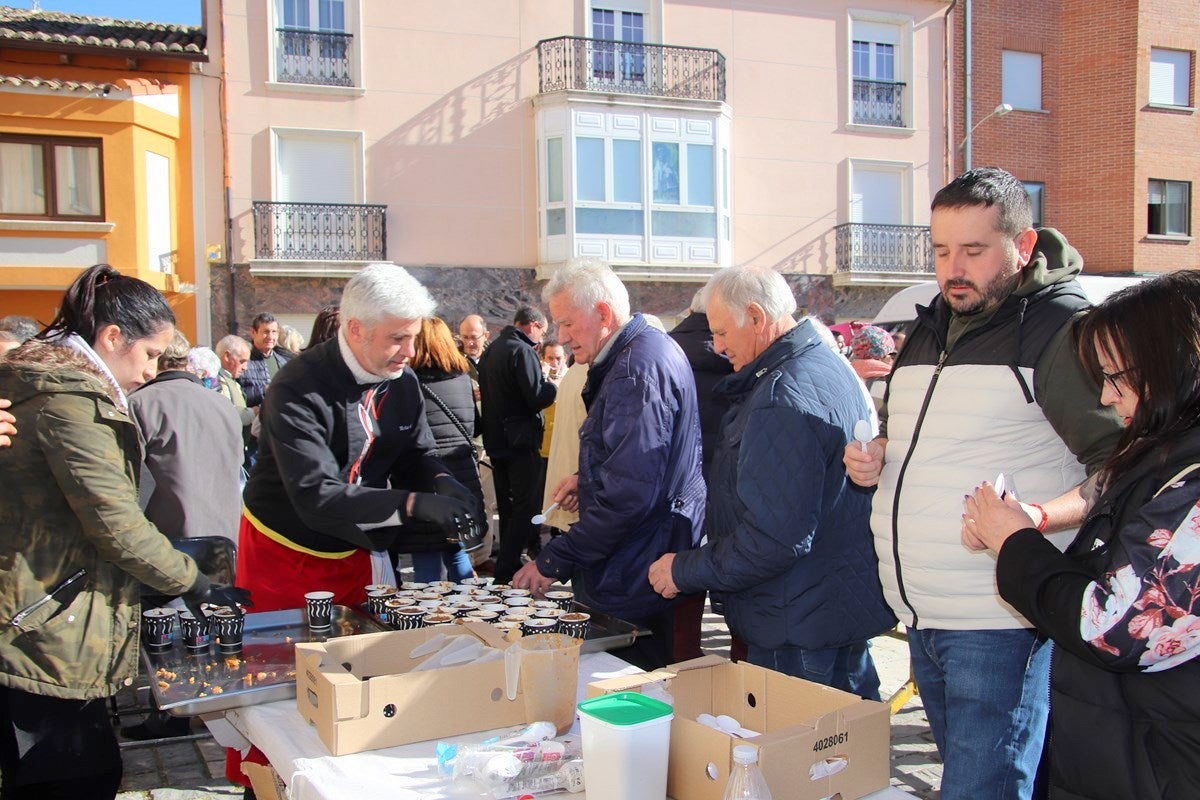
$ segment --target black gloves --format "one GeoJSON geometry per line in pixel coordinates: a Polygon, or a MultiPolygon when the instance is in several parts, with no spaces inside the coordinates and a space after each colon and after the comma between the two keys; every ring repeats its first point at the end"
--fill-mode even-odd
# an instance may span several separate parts
{"type": "Polygon", "coordinates": [[[474,523],[471,506],[467,503],[453,497],[423,492],[413,492],[408,495],[411,500],[411,511],[402,510],[402,521],[416,520],[431,523],[446,534],[448,539],[461,539],[474,523]]]}
{"type": "Polygon", "coordinates": [[[473,494],[462,484],[450,475],[441,475],[434,478],[434,488],[437,495],[453,498],[463,503],[469,508],[474,508],[478,502],[477,497],[473,494]]]}
{"type": "Polygon", "coordinates": [[[232,586],[215,585],[202,573],[198,573],[194,585],[180,597],[188,609],[198,621],[205,619],[201,606],[202,602],[220,606],[227,606],[236,609],[240,606],[253,607],[249,591],[243,588],[232,586]]]}

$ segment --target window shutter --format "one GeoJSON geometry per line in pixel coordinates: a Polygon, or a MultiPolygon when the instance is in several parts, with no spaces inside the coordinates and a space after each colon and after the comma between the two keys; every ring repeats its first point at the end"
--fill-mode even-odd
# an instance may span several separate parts
{"type": "Polygon", "coordinates": [[[333,203],[361,203],[357,189],[357,143],[354,139],[331,137],[280,135],[277,140],[278,178],[278,200],[286,202],[333,203]]]}
{"type": "Polygon", "coordinates": [[[1149,102],[1157,104],[1183,106],[1189,106],[1189,98],[1191,63],[1191,53],[1183,51],[1152,49],[1149,80],[1149,102]]]}

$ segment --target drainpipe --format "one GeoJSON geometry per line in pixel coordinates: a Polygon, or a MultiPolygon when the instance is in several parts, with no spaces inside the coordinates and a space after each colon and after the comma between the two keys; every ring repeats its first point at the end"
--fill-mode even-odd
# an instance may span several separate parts
{"type": "Polygon", "coordinates": [[[972,161],[972,0],[964,0],[964,104],[963,113],[965,137],[964,142],[964,171],[971,169],[972,161]]]}
{"type": "Polygon", "coordinates": [[[218,0],[218,12],[221,35],[221,74],[220,119],[223,155],[223,169],[225,236],[224,250],[229,274],[230,286],[229,290],[230,302],[228,330],[229,334],[238,334],[237,317],[237,297],[236,278],[233,261],[233,230],[231,190],[232,182],[230,159],[230,141],[228,123],[228,90],[227,39],[224,28],[224,0],[218,0]]]}
{"type": "Polygon", "coordinates": [[[954,162],[956,148],[954,139],[951,84],[952,64],[952,35],[950,27],[950,16],[957,4],[957,0],[951,0],[950,4],[944,14],[943,100],[946,130],[945,135],[945,157],[943,186],[953,178],[954,162]]]}

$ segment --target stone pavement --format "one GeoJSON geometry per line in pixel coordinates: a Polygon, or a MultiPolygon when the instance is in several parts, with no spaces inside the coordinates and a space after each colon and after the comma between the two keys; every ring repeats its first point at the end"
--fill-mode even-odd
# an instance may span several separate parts
{"type": "MultiPolygon", "coordinates": [[[[117,800],[240,800],[243,792],[224,778],[224,753],[197,723],[193,737],[146,743],[128,742],[121,744],[126,774],[117,800]]],[[[891,776],[893,785],[923,800],[936,800],[941,778],[941,765],[919,697],[914,697],[891,721],[891,776]]],[[[891,636],[874,639],[872,651],[880,676],[884,698],[903,685],[908,676],[908,654],[905,642],[891,636]]],[[[708,652],[728,657],[730,640],[723,618],[710,612],[705,615],[702,630],[702,648],[708,652]]],[[[140,718],[136,711],[138,696],[132,691],[125,691],[118,698],[125,724],[131,724],[140,718]]],[[[143,678],[142,698],[147,690],[143,678]]]]}

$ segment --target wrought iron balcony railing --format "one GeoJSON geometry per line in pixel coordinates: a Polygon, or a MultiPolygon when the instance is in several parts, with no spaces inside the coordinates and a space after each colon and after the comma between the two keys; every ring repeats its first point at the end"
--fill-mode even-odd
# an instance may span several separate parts
{"type": "Polygon", "coordinates": [[[354,85],[349,53],[353,38],[350,33],[288,28],[278,28],[276,45],[277,82],[349,87],[354,85]]]}
{"type": "Polygon", "coordinates": [[[571,37],[541,40],[538,44],[539,64],[539,92],[544,93],[562,90],[579,90],[705,100],[724,100],[726,91],[725,60],[719,51],[710,49],[571,37]]]}
{"type": "Polygon", "coordinates": [[[254,201],[253,206],[255,238],[255,258],[262,259],[314,261],[386,261],[386,205],[346,204],[330,204],[254,201]]]}
{"type": "Polygon", "coordinates": [[[880,81],[853,79],[853,122],[860,124],[901,127],[905,126],[903,111],[903,91],[906,85],[902,82],[880,81]]]}
{"type": "Polygon", "coordinates": [[[901,273],[934,275],[934,261],[930,230],[927,226],[856,223],[843,223],[835,227],[835,255],[837,272],[854,273],[901,273]]]}

